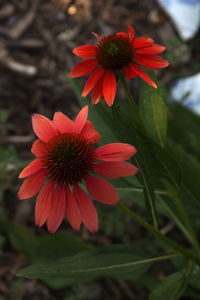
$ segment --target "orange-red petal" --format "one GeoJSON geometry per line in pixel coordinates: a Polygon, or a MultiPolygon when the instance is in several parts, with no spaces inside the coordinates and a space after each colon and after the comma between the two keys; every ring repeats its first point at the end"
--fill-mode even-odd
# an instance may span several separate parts
{"type": "Polygon", "coordinates": [[[144,37],[139,37],[135,39],[134,39],[132,43],[134,48],[136,49],[141,48],[152,45],[154,42],[154,40],[150,38],[144,37]]]}
{"type": "Polygon", "coordinates": [[[29,165],[25,167],[19,175],[18,177],[20,178],[27,177],[32,175],[41,169],[43,165],[42,166],[42,162],[38,159],[37,159],[33,161],[29,164],[29,165]]]}
{"type": "Polygon", "coordinates": [[[83,223],[87,228],[87,229],[93,233],[96,233],[98,230],[98,218],[96,210],[91,200],[83,190],[82,188],[81,188],[77,185],[75,185],[74,188],[74,194],[80,210],[81,218],[83,223]]]}
{"type": "Polygon", "coordinates": [[[99,175],[108,179],[118,178],[121,177],[134,175],[138,172],[138,168],[137,168],[133,165],[127,162],[109,162],[105,161],[103,162],[99,162],[95,164],[94,163],[93,170],[99,175]]]}
{"type": "Polygon", "coordinates": [[[96,33],[94,32],[91,33],[97,38],[97,40],[99,41],[103,38],[96,33]]]}
{"type": "Polygon", "coordinates": [[[96,69],[90,76],[87,80],[86,83],[82,92],[82,96],[85,97],[87,96],[89,92],[93,89],[97,82],[100,80],[104,73],[104,69],[100,67],[101,68],[96,69]]]}
{"type": "Polygon", "coordinates": [[[74,230],[78,230],[80,229],[81,221],[81,217],[79,208],[75,198],[73,194],[70,190],[69,187],[66,187],[66,212],[66,216],[68,220],[68,221],[74,230]]]}
{"type": "Polygon", "coordinates": [[[152,44],[152,45],[141,48],[135,49],[136,54],[137,53],[144,54],[158,54],[163,52],[166,48],[164,46],[157,44],[152,44]]]}
{"type": "Polygon", "coordinates": [[[72,127],[74,122],[64,114],[61,112],[56,112],[54,115],[53,121],[57,129],[60,133],[66,133],[70,131],[72,127]]]}
{"type": "Polygon", "coordinates": [[[82,61],[79,63],[70,71],[69,76],[73,78],[78,77],[84,76],[85,75],[91,72],[96,68],[98,64],[96,59],[90,59],[82,61]]]}
{"type": "Polygon", "coordinates": [[[132,41],[134,37],[135,33],[134,28],[133,30],[132,26],[128,26],[129,35],[130,41],[132,41]]]}
{"type": "Polygon", "coordinates": [[[103,95],[103,76],[96,84],[93,89],[92,91],[92,95],[91,100],[92,100],[92,104],[97,104],[100,100],[103,95]]]}
{"type": "Polygon", "coordinates": [[[40,157],[43,156],[46,150],[46,144],[39,139],[37,139],[37,141],[36,139],[32,145],[31,151],[36,157],[40,157]]]}
{"type": "Polygon", "coordinates": [[[124,38],[128,38],[128,34],[123,32],[118,32],[120,33],[115,33],[115,36],[118,37],[119,37],[119,36],[124,38]]]}
{"type": "Polygon", "coordinates": [[[39,114],[33,114],[32,119],[32,123],[33,129],[38,137],[44,142],[48,142],[50,139],[54,137],[58,134],[54,125],[53,122],[44,116],[39,114]]]}
{"type": "Polygon", "coordinates": [[[65,191],[64,186],[58,185],[57,185],[54,191],[54,195],[52,201],[51,209],[47,220],[47,224],[48,230],[50,233],[54,233],[59,227],[64,217],[65,213],[65,191]]]}
{"type": "Polygon", "coordinates": [[[124,74],[128,79],[132,79],[138,76],[129,66],[124,66],[126,67],[123,67],[124,74]]]}
{"type": "Polygon", "coordinates": [[[153,80],[144,72],[142,68],[141,68],[137,65],[133,63],[131,63],[130,66],[133,71],[146,82],[151,86],[155,88],[157,88],[157,86],[153,80]]]}
{"type": "Polygon", "coordinates": [[[82,45],[84,46],[80,46],[73,49],[73,53],[78,56],[82,58],[88,58],[95,57],[96,53],[96,47],[91,45],[82,45]]]}
{"type": "Polygon", "coordinates": [[[115,98],[116,92],[116,78],[114,72],[110,70],[106,70],[105,73],[103,83],[103,95],[108,106],[112,106],[113,103],[115,98]]]}
{"type": "Polygon", "coordinates": [[[133,56],[133,59],[138,63],[145,67],[152,69],[158,69],[167,67],[169,65],[168,61],[159,56],[152,54],[137,54],[133,56]]]}
{"type": "Polygon", "coordinates": [[[134,155],[137,151],[135,147],[129,144],[121,143],[111,143],[100,147],[95,151],[95,155],[97,159],[107,161],[123,161],[128,159],[134,155]]]}
{"type": "Polygon", "coordinates": [[[86,122],[82,130],[81,131],[81,135],[85,137],[88,141],[88,142],[94,144],[92,143],[97,143],[100,139],[100,134],[95,130],[93,125],[90,121],[86,121],[86,122]]]}
{"type": "Polygon", "coordinates": [[[87,189],[92,196],[98,201],[103,203],[106,204],[112,205],[117,203],[119,200],[118,194],[112,184],[108,182],[103,179],[93,176],[89,175],[91,176],[87,176],[85,180],[87,189]]]}
{"type": "Polygon", "coordinates": [[[48,181],[42,188],[38,195],[36,202],[35,211],[35,224],[40,227],[45,223],[49,216],[52,204],[53,194],[53,189],[54,189],[52,181],[48,181]]]}
{"type": "Polygon", "coordinates": [[[84,126],[86,122],[88,114],[88,106],[86,106],[88,105],[84,106],[78,114],[74,122],[73,126],[72,131],[76,133],[80,133],[84,126]]]}
{"type": "Polygon", "coordinates": [[[25,199],[33,197],[40,189],[45,179],[46,175],[47,175],[46,170],[42,169],[40,169],[40,170],[26,179],[24,181],[19,190],[18,195],[18,197],[21,201],[21,199],[25,199]]]}

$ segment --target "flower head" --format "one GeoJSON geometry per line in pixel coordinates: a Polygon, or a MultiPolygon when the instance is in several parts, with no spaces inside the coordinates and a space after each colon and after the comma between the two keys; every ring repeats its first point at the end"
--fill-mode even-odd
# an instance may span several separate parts
{"type": "Polygon", "coordinates": [[[106,102],[110,106],[113,104],[116,92],[116,74],[121,70],[127,78],[131,79],[139,76],[150,85],[155,88],[157,87],[150,77],[149,77],[139,65],[152,69],[158,69],[166,67],[170,63],[157,55],[165,50],[165,47],[154,43],[153,39],[144,37],[134,38],[134,30],[130,25],[128,28],[129,34],[122,32],[100,38],[96,33],[95,35],[98,40],[97,46],[87,45],[74,48],[73,53],[78,56],[87,59],[77,64],[71,71],[69,75],[72,77],[80,77],[92,72],[85,85],[82,94],[83,97],[87,96],[92,90],[92,103],[97,104],[103,96],[106,102]]]}
{"type": "Polygon", "coordinates": [[[98,231],[98,219],[96,210],[91,200],[79,184],[85,184],[86,188],[93,198],[100,202],[107,204],[116,204],[118,201],[118,195],[112,184],[105,180],[96,176],[96,174],[109,179],[132,175],[136,174],[138,170],[135,166],[125,161],[136,153],[136,148],[128,144],[120,143],[107,144],[96,149],[93,145],[100,140],[100,135],[94,128],[91,122],[87,120],[88,108],[86,105],[79,113],[74,122],[61,112],[54,113],[53,122],[44,116],[35,113],[32,118],[33,129],[39,138],[33,143],[31,151],[37,158],[23,169],[18,178],[27,177],[21,186],[18,195],[19,199],[23,199],[30,198],[39,192],[36,202],[35,211],[35,219],[36,225],[41,226],[46,222],[49,232],[56,232],[65,215],[68,221],[75,230],[79,230],[82,222],[92,233],[98,231]]]}

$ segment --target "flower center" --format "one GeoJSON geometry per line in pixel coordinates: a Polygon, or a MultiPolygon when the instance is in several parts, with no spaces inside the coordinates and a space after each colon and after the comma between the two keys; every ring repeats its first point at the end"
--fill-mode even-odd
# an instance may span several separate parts
{"type": "Polygon", "coordinates": [[[133,48],[130,42],[129,38],[121,35],[117,35],[117,37],[114,33],[114,35],[102,38],[97,46],[97,50],[96,59],[98,60],[99,64],[103,67],[107,69],[111,69],[115,71],[119,70],[123,67],[128,65],[131,61],[133,52],[133,48]]]}
{"type": "Polygon", "coordinates": [[[91,144],[87,143],[89,142],[79,134],[71,133],[64,133],[66,134],[61,134],[51,139],[47,146],[47,150],[43,158],[44,165],[48,170],[51,177],[58,182],[64,182],[68,184],[74,184],[80,182],[93,168],[93,164],[95,159],[94,150],[91,144]]]}

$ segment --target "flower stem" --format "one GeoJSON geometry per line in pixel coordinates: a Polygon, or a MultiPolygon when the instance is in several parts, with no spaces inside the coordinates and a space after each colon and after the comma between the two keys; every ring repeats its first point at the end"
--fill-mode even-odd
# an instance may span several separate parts
{"type": "Polygon", "coordinates": [[[175,203],[178,212],[180,216],[185,227],[188,231],[190,235],[190,241],[195,250],[198,257],[200,260],[200,246],[197,239],[195,231],[194,231],[187,213],[183,202],[181,200],[179,192],[174,191],[174,190],[168,183],[168,192],[171,197],[175,203]]]}
{"type": "MultiPolygon", "coordinates": [[[[156,214],[156,209],[154,201],[154,197],[152,191],[149,177],[148,180],[142,166],[140,165],[139,160],[135,157],[134,159],[137,165],[140,170],[141,177],[144,185],[144,196],[146,200],[147,206],[147,208],[150,212],[152,222],[155,228],[158,228],[158,224],[156,214]]],[[[142,120],[137,106],[134,100],[131,92],[126,81],[125,77],[123,73],[120,73],[119,76],[122,86],[126,94],[129,104],[132,109],[134,116],[136,119],[137,124],[142,134],[146,134],[144,125],[142,120]]],[[[120,129],[123,125],[122,121],[120,127],[120,129]]],[[[120,115],[119,117],[120,121],[122,119],[120,115]]],[[[120,113],[119,109],[118,111],[118,115],[120,113]]]]}
{"type": "Polygon", "coordinates": [[[185,256],[191,258],[200,264],[200,260],[193,255],[192,252],[184,248],[175,242],[164,235],[159,232],[161,231],[158,230],[153,226],[146,222],[143,218],[131,211],[131,210],[121,203],[118,203],[117,206],[121,211],[123,211],[133,218],[132,219],[145,228],[160,240],[180,253],[185,256]]]}
{"type": "Polygon", "coordinates": [[[138,123],[141,124],[142,124],[142,122],[137,105],[128,86],[127,82],[123,74],[124,73],[119,73],[119,78],[122,86],[125,92],[127,99],[132,110],[135,116],[138,123]]]}

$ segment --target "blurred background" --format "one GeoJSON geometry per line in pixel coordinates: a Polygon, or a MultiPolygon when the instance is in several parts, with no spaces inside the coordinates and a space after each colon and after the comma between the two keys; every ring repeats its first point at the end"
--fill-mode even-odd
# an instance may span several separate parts
{"type": "MultiPolygon", "coordinates": [[[[171,1],[141,0],[40,0],[0,0],[0,217],[0,299],[46,300],[113,299],[128,299],[139,300],[147,299],[148,288],[173,270],[173,266],[168,263],[159,264],[151,271],[154,276],[153,281],[143,278],[143,283],[138,282],[133,283],[108,279],[103,279],[87,283],[70,286],[62,286],[56,287],[52,284],[34,280],[23,279],[14,275],[15,271],[27,265],[40,255],[42,260],[46,255],[50,260],[74,251],[72,244],[76,245],[77,249],[88,249],[86,244],[103,245],[122,243],[142,244],[144,249],[151,251],[152,238],[128,218],[124,219],[123,215],[114,208],[99,206],[100,228],[98,235],[92,235],[83,227],[79,233],[74,233],[65,221],[56,236],[48,235],[46,227],[39,229],[34,226],[34,199],[30,200],[18,201],[16,194],[21,181],[16,178],[21,169],[33,158],[30,151],[31,145],[35,138],[31,125],[31,115],[36,112],[52,118],[54,111],[62,111],[72,118],[79,109],[75,96],[66,78],[67,72],[80,60],[72,54],[72,49],[77,46],[87,44],[95,45],[96,41],[91,33],[95,32],[101,35],[106,35],[127,30],[128,25],[133,26],[136,32],[136,36],[150,36],[158,43],[168,47],[162,56],[170,61],[170,67],[157,73],[159,82],[168,100],[173,97],[182,101],[194,111],[198,112],[199,103],[198,78],[188,84],[177,80],[198,75],[200,68],[200,58],[198,20],[196,24],[196,28],[191,35],[185,35],[171,12],[164,7],[168,8],[171,1]],[[188,86],[196,92],[195,99],[185,99],[192,93],[185,89],[183,95],[177,88],[181,83],[183,87],[188,86]],[[57,244],[57,248],[51,248],[53,243],[57,244]]],[[[172,237],[178,240],[177,232],[173,230],[173,225],[162,218],[163,230],[167,232],[172,231],[172,237]]],[[[131,89],[137,99],[139,79],[131,80],[131,89]]],[[[188,0],[188,4],[196,5],[195,10],[199,9],[200,2],[188,0]]],[[[187,151],[194,151],[196,145],[192,139],[187,151]]],[[[170,110],[169,115],[172,120],[175,113],[170,110]]],[[[173,138],[173,127],[169,126],[169,130],[173,138]]],[[[139,211],[138,205],[134,204],[134,209],[139,211]]],[[[85,82],[84,78],[77,81],[85,82]]],[[[180,122],[183,115],[179,115],[180,122]]],[[[178,10],[176,14],[178,20],[178,10]]]]}

